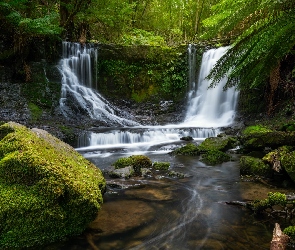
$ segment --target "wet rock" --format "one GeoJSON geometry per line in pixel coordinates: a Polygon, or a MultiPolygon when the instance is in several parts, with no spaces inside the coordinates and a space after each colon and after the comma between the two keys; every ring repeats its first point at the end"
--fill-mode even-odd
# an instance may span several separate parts
{"type": "Polygon", "coordinates": [[[188,136],[184,136],[186,137],[181,137],[180,140],[189,141],[195,140],[192,138],[194,137],[188,136]]]}
{"type": "Polygon", "coordinates": [[[242,156],[240,159],[240,170],[241,174],[247,174],[258,175],[266,177],[268,177],[272,176],[272,170],[270,166],[264,163],[261,159],[249,156],[242,156]]]}
{"type": "Polygon", "coordinates": [[[198,147],[198,149],[202,152],[206,152],[210,150],[218,150],[224,152],[231,148],[234,148],[236,145],[237,141],[238,140],[234,137],[229,136],[223,135],[222,136],[206,138],[198,147]]]}
{"type": "Polygon", "coordinates": [[[291,146],[295,145],[295,132],[286,132],[276,131],[272,131],[270,132],[263,132],[253,133],[241,136],[240,139],[241,142],[245,151],[262,150],[266,147],[277,148],[281,146],[287,145],[291,146]]]}
{"type": "Polygon", "coordinates": [[[173,171],[169,171],[168,174],[168,176],[176,178],[181,178],[179,179],[191,177],[187,174],[181,173],[182,172],[173,171]]]}
{"type": "Polygon", "coordinates": [[[124,193],[127,195],[128,195],[141,199],[153,201],[163,201],[172,200],[173,198],[173,193],[171,189],[163,187],[159,188],[147,187],[145,188],[136,189],[128,190],[124,193]]]}
{"type": "Polygon", "coordinates": [[[129,178],[133,175],[134,175],[135,172],[132,166],[128,166],[123,168],[117,169],[115,169],[111,171],[108,173],[111,178],[129,178]]]}
{"type": "Polygon", "coordinates": [[[155,212],[153,208],[148,205],[144,202],[140,201],[128,200],[113,202],[108,202],[103,204],[101,211],[97,215],[96,219],[89,225],[89,229],[96,231],[100,231],[99,235],[107,236],[126,232],[133,229],[137,228],[153,219],[155,212]]]}

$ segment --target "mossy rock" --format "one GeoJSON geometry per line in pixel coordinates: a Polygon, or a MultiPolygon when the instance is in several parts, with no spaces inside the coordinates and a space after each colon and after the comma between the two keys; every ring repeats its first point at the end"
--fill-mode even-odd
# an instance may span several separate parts
{"type": "Polygon", "coordinates": [[[286,195],[279,192],[274,192],[276,193],[270,192],[268,194],[268,198],[261,200],[256,200],[252,202],[250,206],[252,207],[253,211],[257,213],[261,213],[263,211],[268,208],[272,208],[273,206],[278,205],[283,207],[285,206],[287,202],[286,195]]]}
{"type": "Polygon", "coordinates": [[[272,167],[275,163],[279,162],[281,168],[285,170],[292,180],[294,183],[295,181],[295,151],[293,151],[293,147],[291,146],[282,146],[277,149],[272,151],[263,157],[263,161],[271,165],[272,167]]]}
{"type": "Polygon", "coordinates": [[[123,168],[130,166],[132,166],[136,174],[140,174],[141,172],[141,168],[148,168],[152,167],[152,162],[147,156],[141,155],[131,155],[133,156],[125,157],[121,158],[112,164],[116,169],[123,168]]]}
{"type": "Polygon", "coordinates": [[[232,158],[229,155],[221,151],[217,150],[208,150],[204,155],[203,153],[202,158],[201,160],[207,164],[214,165],[229,161],[232,158]]]}
{"type": "Polygon", "coordinates": [[[102,203],[102,194],[105,189],[105,181],[100,170],[78,153],[70,146],[64,143],[43,130],[36,129],[31,130],[17,123],[10,122],[0,126],[1,141],[0,146],[0,249],[17,249],[37,246],[60,240],[68,236],[80,234],[96,216],[102,203]]]}
{"type": "Polygon", "coordinates": [[[189,155],[193,156],[200,155],[200,151],[198,147],[197,145],[196,147],[196,145],[192,143],[189,143],[184,146],[174,150],[171,152],[169,153],[172,155],[189,155]]]}
{"type": "Polygon", "coordinates": [[[268,177],[272,175],[272,169],[269,165],[264,163],[261,159],[249,156],[242,156],[240,159],[240,170],[241,174],[247,174],[263,176],[268,177]]]}
{"type": "Polygon", "coordinates": [[[168,170],[170,166],[170,163],[168,162],[154,162],[152,167],[154,168],[152,169],[159,170],[168,170]]]}
{"type": "Polygon", "coordinates": [[[282,146],[287,145],[291,145],[289,146],[295,145],[295,132],[288,132],[274,131],[272,132],[259,132],[253,133],[246,135],[241,136],[240,140],[244,149],[247,151],[258,150],[264,149],[266,147],[276,148],[282,146]]]}
{"type": "Polygon", "coordinates": [[[245,128],[242,132],[243,135],[247,135],[255,133],[264,133],[271,132],[273,131],[269,128],[265,126],[259,125],[252,125],[254,126],[249,126],[245,128]]]}
{"type": "Polygon", "coordinates": [[[235,137],[225,136],[221,136],[219,137],[210,137],[205,139],[198,147],[198,148],[201,152],[205,152],[213,150],[223,151],[224,152],[231,148],[233,148],[237,141],[235,137]]]}

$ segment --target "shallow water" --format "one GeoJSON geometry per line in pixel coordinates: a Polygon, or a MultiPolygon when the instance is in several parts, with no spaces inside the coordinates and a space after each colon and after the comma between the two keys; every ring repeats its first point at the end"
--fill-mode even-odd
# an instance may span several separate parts
{"type": "MultiPolygon", "coordinates": [[[[163,151],[145,152],[154,161],[167,161],[171,163],[171,170],[188,174],[190,177],[182,179],[170,178],[159,172],[155,177],[124,179],[110,179],[106,176],[109,186],[108,190],[104,197],[104,203],[98,217],[89,227],[84,234],[68,241],[50,246],[46,249],[66,249],[70,250],[95,249],[103,250],[118,249],[210,249],[268,249],[272,236],[273,224],[268,224],[253,217],[248,211],[236,206],[225,205],[225,201],[242,200],[250,198],[266,198],[267,193],[271,190],[256,183],[241,182],[240,178],[238,161],[233,161],[214,166],[209,166],[199,161],[197,157],[183,156],[171,156],[163,151]]],[[[108,157],[96,152],[89,159],[104,171],[119,157],[127,156],[134,153],[118,152],[110,151],[108,157]]],[[[86,155],[91,156],[90,151],[86,155]]]]}

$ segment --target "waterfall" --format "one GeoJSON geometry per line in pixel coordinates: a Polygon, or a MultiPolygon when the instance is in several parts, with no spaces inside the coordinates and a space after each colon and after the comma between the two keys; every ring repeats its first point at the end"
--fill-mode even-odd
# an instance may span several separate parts
{"type": "Polygon", "coordinates": [[[216,49],[211,49],[205,52],[203,55],[199,74],[197,84],[195,75],[196,69],[196,50],[194,45],[189,45],[188,49],[189,59],[189,81],[188,104],[187,111],[184,124],[196,127],[220,127],[229,125],[233,123],[235,116],[238,97],[238,92],[232,87],[223,92],[223,88],[226,84],[227,78],[225,77],[213,88],[207,88],[212,84],[210,80],[205,79],[217,61],[224,55],[228,48],[229,47],[223,47],[216,49]]]}
{"type": "Polygon", "coordinates": [[[62,112],[66,117],[70,116],[74,116],[78,113],[82,113],[86,114],[93,119],[103,121],[108,124],[124,125],[131,126],[139,124],[129,119],[131,116],[125,112],[120,110],[109,102],[95,90],[96,84],[96,74],[93,78],[93,68],[96,68],[97,56],[97,48],[88,44],[84,46],[78,43],[63,42],[62,47],[63,57],[60,62],[59,67],[62,77],[62,85],[60,103],[60,107],[62,112]],[[116,115],[120,113],[120,117],[116,115]]]}

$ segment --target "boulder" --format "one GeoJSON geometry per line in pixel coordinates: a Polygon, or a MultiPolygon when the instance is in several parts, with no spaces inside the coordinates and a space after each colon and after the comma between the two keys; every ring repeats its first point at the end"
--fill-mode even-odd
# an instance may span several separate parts
{"type": "Polygon", "coordinates": [[[234,148],[237,141],[235,137],[228,136],[224,135],[216,137],[210,137],[205,139],[198,147],[198,149],[202,152],[206,152],[212,150],[218,150],[224,152],[228,150],[229,149],[234,148]]]}
{"type": "Polygon", "coordinates": [[[105,189],[105,180],[100,170],[78,153],[69,145],[59,140],[43,130],[37,129],[31,130],[17,123],[10,122],[0,126],[0,222],[0,249],[12,249],[34,247],[62,239],[68,236],[80,234],[86,228],[89,223],[95,219],[103,201],[102,196],[105,189]]]}
{"type": "Polygon", "coordinates": [[[241,136],[240,140],[245,151],[261,150],[265,148],[265,147],[276,148],[286,145],[291,145],[289,146],[295,145],[295,132],[270,131],[272,132],[262,132],[252,133],[241,136]]]}
{"type": "Polygon", "coordinates": [[[270,177],[272,174],[272,169],[269,165],[264,163],[261,159],[249,156],[242,156],[240,159],[240,170],[241,174],[246,174],[257,175],[261,176],[270,177]]]}

